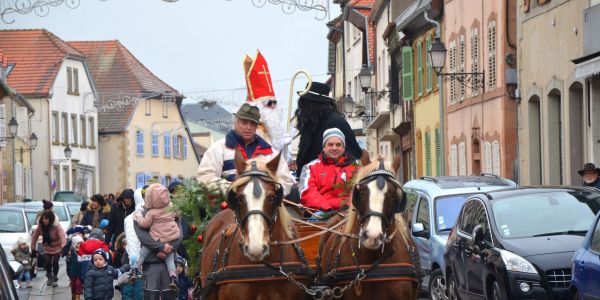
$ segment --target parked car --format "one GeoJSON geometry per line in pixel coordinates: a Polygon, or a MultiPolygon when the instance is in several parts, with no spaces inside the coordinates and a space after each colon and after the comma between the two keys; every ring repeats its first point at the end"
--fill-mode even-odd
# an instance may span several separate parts
{"type": "Polygon", "coordinates": [[[14,249],[15,244],[19,237],[23,237],[29,242],[30,240],[31,226],[22,208],[18,207],[13,207],[5,205],[0,207],[0,243],[5,252],[8,253],[14,249]]]}
{"type": "Polygon", "coordinates": [[[86,197],[82,195],[78,194],[76,194],[72,191],[59,191],[54,194],[53,201],[56,202],[78,202],[80,203],[86,201],[86,197]]]}
{"type": "Polygon", "coordinates": [[[600,213],[598,213],[588,232],[582,245],[576,252],[573,259],[572,270],[573,275],[570,286],[570,298],[574,300],[595,299],[600,299],[600,213]]]}
{"type": "Polygon", "coordinates": [[[417,180],[412,180],[404,184],[403,188],[407,194],[407,207],[405,214],[419,253],[421,269],[423,276],[421,280],[421,288],[427,292],[430,298],[435,300],[445,298],[445,282],[443,271],[445,266],[443,257],[445,247],[449,232],[454,225],[457,216],[464,202],[468,196],[478,193],[517,186],[514,182],[494,175],[483,174],[479,176],[439,177],[423,177],[417,180]]]}
{"type": "Polygon", "coordinates": [[[571,278],[571,261],[576,249],[581,245],[587,232],[600,208],[600,191],[586,187],[562,187],[525,187],[508,190],[501,190],[471,196],[465,201],[447,242],[444,257],[446,264],[446,277],[449,299],[558,299],[568,298],[571,278]]]}
{"type": "MultiPolygon", "coordinates": [[[[62,202],[53,202],[53,210],[58,217],[60,223],[62,227],[65,232],[70,228],[70,223],[71,219],[66,205],[62,202]]],[[[40,201],[34,201],[32,202],[27,202],[7,203],[4,205],[9,206],[27,208],[33,208],[39,211],[43,210],[43,203],[40,201]]],[[[34,225],[34,223],[31,224],[34,225]]]]}
{"type": "Polygon", "coordinates": [[[13,280],[13,271],[10,265],[5,252],[4,247],[0,247],[0,264],[0,299],[19,299],[13,280]]]}
{"type": "Polygon", "coordinates": [[[71,219],[72,219],[75,214],[79,212],[82,204],[82,202],[64,202],[67,208],[71,219]]]}

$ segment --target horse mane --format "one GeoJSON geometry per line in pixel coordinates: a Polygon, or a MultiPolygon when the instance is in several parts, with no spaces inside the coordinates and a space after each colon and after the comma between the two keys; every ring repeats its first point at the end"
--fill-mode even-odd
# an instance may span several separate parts
{"type": "MultiPolygon", "coordinates": [[[[291,225],[291,218],[288,212],[283,204],[278,208],[279,212],[279,221],[286,235],[289,239],[293,239],[294,236],[291,225]]],[[[257,168],[258,170],[266,172],[271,178],[275,179],[279,178],[268,169],[265,161],[259,158],[254,158],[246,161],[246,167],[244,171],[248,171],[251,167],[251,162],[256,161],[257,168]]],[[[230,189],[236,193],[238,192],[237,189],[241,186],[246,184],[253,178],[249,177],[239,177],[230,184],[230,189]]]]}
{"type": "MultiPolygon", "coordinates": [[[[371,172],[379,168],[380,160],[372,160],[371,163],[365,166],[362,166],[352,180],[353,182],[351,191],[353,191],[356,184],[364,178],[371,172]]],[[[348,201],[349,205],[346,218],[347,219],[347,223],[344,228],[344,233],[350,234],[355,224],[357,217],[357,211],[354,207],[352,201],[348,201]]],[[[396,229],[407,244],[409,239],[407,226],[402,214],[399,213],[394,216],[395,221],[396,229]]],[[[384,161],[384,166],[386,170],[392,170],[391,162],[387,161],[384,161]]]]}

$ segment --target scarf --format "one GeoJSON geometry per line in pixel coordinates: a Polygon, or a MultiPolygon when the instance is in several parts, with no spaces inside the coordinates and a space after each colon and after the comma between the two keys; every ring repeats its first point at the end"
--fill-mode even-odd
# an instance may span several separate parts
{"type": "Polygon", "coordinates": [[[43,244],[50,245],[53,243],[50,233],[50,227],[54,225],[50,224],[47,226],[46,226],[42,224],[41,226],[43,239],[43,244]]]}

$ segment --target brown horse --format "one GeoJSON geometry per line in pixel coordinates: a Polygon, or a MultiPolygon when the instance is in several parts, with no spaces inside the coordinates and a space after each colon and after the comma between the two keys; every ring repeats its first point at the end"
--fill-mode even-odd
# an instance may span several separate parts
{"type": "MultiPolygon", "coordinates": [[[[319,269],[321,283],[335,288],[331,291],[338,299],[342,294],[344,299],[417,299],[419,290],[419,261],[414,242],[411,238],[405,223],[400,213],[404,210],[405,198],[400,184],[393,178],[400,165],[399,156],[391,163],[380,159],[372,162],[365,151],[361,159],[362,167],[356,175],[351,204],[346,215],[347,223],[339,234],[329,233],[321,237],[319,254],[320,258],[319,269]]],[[[329,226],[342,220],[342,216],[329,221],[329,226]]]]}
{"type": "Polygon", "coordinates": [[[285,244],[297,236],[296,229],[282,204],[283,191],[275,175],[279,161],[279,155],[267,163],[257,158],[245,162],[240,153],[236,151],[235,164],[239,177],[231,184],[227,196],[230,210],[219,212],[209,223],[205,232],[206,242],[202,252],[201,265],[202,299],[303,299],[306,291],[299,286],[306,286],[312,278],[312,272],[305,263],[301,250],[294,244],[285,244]],[[284,274],[293,276],[295,283],[287,278],[284,274]]]}

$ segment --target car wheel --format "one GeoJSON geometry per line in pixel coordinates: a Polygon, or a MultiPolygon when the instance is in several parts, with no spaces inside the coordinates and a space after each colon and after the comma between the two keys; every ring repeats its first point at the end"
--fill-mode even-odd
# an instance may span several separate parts
{"type": "Polygon", "coordinates": [[[460,298],[458,293],[458,289],[454,275],[450,272],[447,279],[447,299],[452,300],[460,300],[460,298]]]}
{"type": "Polygon", "coordinates": [[[492,286],[493,288],[493,298],[491,299],[498,300],[507,300],[507,298],[504,292],[500,287],[499,283],[496,281],[494,281],[492,286]]]}
{"type": "Polygon", "coordinates": [[[432,273],[430,277],[429,286],[429,298],[432,300],[448,300],[448,295],[446,287],[446,283],[442,271],[439,269],[435,269],[432,273]]]}

